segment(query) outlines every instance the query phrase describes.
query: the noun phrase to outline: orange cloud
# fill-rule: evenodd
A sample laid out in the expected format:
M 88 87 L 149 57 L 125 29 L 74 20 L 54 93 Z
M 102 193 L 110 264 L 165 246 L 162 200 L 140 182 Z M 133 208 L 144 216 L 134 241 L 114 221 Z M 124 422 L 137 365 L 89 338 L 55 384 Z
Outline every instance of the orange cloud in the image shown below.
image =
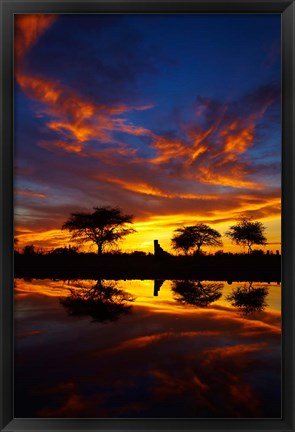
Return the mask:
M 260 190 L 266 185 L 249 178 L 251 170 L 246 158 L 241 161 L 240 156 L 246 153 L 255 141 L 255 128 L 258 121 L 273 102 L 275 95 L 265 97 L 265 101 L 260 101 L 261 107 L 255 112 L 242 116 L 235 113 L 229 113 L 226 106 L 222 107 L 218 106 L 210 115 L 210 122 L 206 116 L 206 110 L 210 108 L 212 101 L 203 101 L 196 113 L 198 118 L 205 116 L 208 126 L 201 128 L 192 124 L 183 126 L 184 138 L 172 138 L 165 136 L 155 137 L 152 146 L 157 152 L 156 156 L 148 161 L 153 164 L 162 166 L 172 162 L 175 166 L 171 165 L 170 172 L 175 171 L 175 177 L 180 175 L 185 179 L 197 180 L 199 184 L 220 185 L 240 189 L 244 188 L 255 190 Z
M 24 57 L 41 36 L 57 19 L 56 15 L 23 15 L 16 15 L 15 24 L 15 47 L 16 63 L 15 74 L 16 80 L 26 95 L 30 98 L 42 104 L 42 111 L 39 110 L 38 115 L 45 113 L 55 117 L 55 120 L 47 122 L 47 127 L 67 139 L 68 143 L 63 146 L 60 141 L 53 142 L 53 147 L 59 147 L 65 151 L 81 153 L 83 147 L 76 142 L 83 143 L 92 139 L 108 142 L 113 141 L 112 134 L 115 130 L 136 136 L 151 135 L 150 131 L 143 127 L 134 125 L 125 119 L 112 117 L 133 110 L 144 110 L 152 108 L 152 105 L 134 106 L 128 106 L 119 103 L 113 106 L 108 106 L 94 103 L 86 98 L 80 96 L 75 91 L 56 81 L 35 75 L 28 71 L 28 65 L 23 64 Z M 49 150 L 51 142 L 46 145 Z
M 80 143 L 82 143 L 92 138 L 93 134 L 93 127 L 89 126 L 83 125 L 81 120 L 72 124 L 68 122 L 51 122 L 47 124 L 48 127 L 53 130 L 60 132 L 67 137 L 68 135 L 67 131 L 71 133 L 69 134 Z M 67 146 L 65 146 L 64 149 L 67 150 Z M 102 136 L 105 137 L 105 135 Z
M 161 164 L 168 161 L 172 159 L 181 158 L 187 155 L 189 149 L 181 140 L 177 139 L 171 139 L 164 137 L 157 137 L 152 145 L 158 151 L 158 155 L 154 158 L 150 160 L 151 163 L 156 164 Z
M 99 180 L 100 180 L 115 184 L 127 190 L 138 193 L 162 197 L 168 197 L 169 195 L 162 191 L 158 188 L 150 184 L 142 182 L 133 182 L 129 180 L 126 180 L 110 176 L 106 174 L 100 178 L 98 176 Z
M 38 232 L 36 229 L 32 230 L 23 228 L 16 225 L 15 228 L 15 234 L 18 240 L 17 248 L 21 251 L 24 246 L 33 244 L 36 248 L 42 249 L 48 251 L 55 248 L 62 247 L 71 243 L 71 239 L 69 234 L 59 229 L 43 229 Z
M 16 56 L 18 60 L 23 57 L 27 52 L 38 40 L 43 33 L 56 21 L 57 17 L 56 15 L 48 14 L 16 14 L 14 24 L 15 33 L 14 38 L 14 47 Z
M 16 194 L 31 197 L 43 198 L 47 197 L 47 195 L 43 193 L 32 192 L 31 190 L 27 189 L 23 190 L 16 190 L 15 192 Z
M 244 178 L 247 172 L 244 168 L 237 163 L 237 165 L 227 166 L 228 170 L 225 169 L 224 171 L 218 172 L 214 165 L 210 166 L 202 166 L 199 168 L 199 172 L 196 176 L 201 182 L 215 185 L 219 185 L 231 187 L 239 189 L 245 188 L 247 189 L 262 190 L 263 186 L 255 181 L 251 181 Z
M 21 72 L 16 72 L 16 78 L 18 83 L 24 92 L 30 97 L 44 103 L 49 104 L 56 104 L 59 99 L 61 95 L 62 91 L 56 83 L 40 78 L 27 75 Z
M 77 148 L 77 142 L 82 144 L 89 140 L 100 140 L 103 142 L 115 142 L 112 135 L 116 131 L 123 132 L 134 136 L 151 135 L 151 132 L 145 128 L 128 123 L 126 119 L 112 117 L 131 110 L 144 109 L 150 107 L 128 107 L 125 105 L 119 104 L 115 106 L 108 106 L 94 103 L 82 97 L 70 89 L 55 81 L 30 75 L 21 70 L 16 73 L 16 78 L 18 83 L 27 96 L 43 104 L 41 112 L 39 107 L 38 115 L 45 113 L 54 117 L 56 119 L 46 123 L 48 128 L 58 133 L 61 137 L 69 142 L 69 145 L 59 146 L 65 150 L 71 152 Z M 50 143 L 49 141 L 46 148 L 50 149 Z M 80 146 L 81 151 L 85 146 Z
M 234 121 L 234 122 L 230 124 L 227 128 L 223 129 L 220 133 L 221 138 L 223 138 L 224 142 L 224 152 L 232 154 L 240 154 L 245 152 L 253 142 L 254 138 L 254 132 L 255 124 L 253 123 L 248 126 L 244 127 L 240 125 L 238 121 Z
M 149 162 L 157 165 L 161 165 L 175 159 L 183 168 L 182 174 L 185 178 L 198 180 L 201 183 L 229 186 L 235 188 L 249 188 L 257 190 L 263 187 L 255 181 L 250 181 L 245 178 L 248 172 L 244 165 L 239 164 L 237 154 L 244 153 L 253 142 L 254 136 L 254 125 L 245 128 L 241 130 L 232 131 L 237 123 L 234 123 L 220 133 L 223 140 L 223 149 L 221 153 L 218 149 L 218 145 L 213 146 L 205 143 L 205 140 L 214 132 L 215 128 L 211 128 L 202 133 L 189 134 L 194 141 L 189 145 L 180 140 L 171 139 L 163 137 L 159 137 L 153 142 L 152 146 L 158 150 L 158 155 Z M 203 157 L 197 167 L 192 164 L 206 153 L 206 162 Z
M 188 141 L 162 136 L 155 137 L 152 147 L 156 149 L 158 153 L 157 156 L 150 161 L 154 164 L 159 164 L 166 163 L 172 160 L 179 158 L 183 159 L 183 163 L 187 168 L 202 155 L 209 150 L 209 146 L 206 141 L 216 130 L 223 117 L 219 117 L 215 120 L 214 124 L 207 129 L 203 130 L 189 126 L 184 128 Z
M 195 193 L 191 192 L 191 193 L 180 192 L 174 191 L 170 184 L 170 190 L 167 190 L 158 186 L 154 185 L 152 179 L 152 172 L 151 175 L 151 179 L 145 182 L 139 177 L 138 179 L 124 178 L 113 176 L 107 173 L 99 175 L 95 174 L 95 179 L 101 182 L 104 182 L 116 185 L 125 190 L 145 195 L 149 195 L 161 198 L 173 199 L 177 198 L 189 200 L 214 201 L 220 201 L 220 195 L 216 194 L 207 194 L 209 195 Z M 101 155 L 103 157 L 107 155 L 103 151 Z M 109 157 L 112 155 L 108 155 Z
M 55 81 L 31 75 L 21 69 L 16 72 L 16 79 L 18 83 L 27 96 L 43 104 L 42 110 L 39 114 L 46 113 L 58 119 L 47 123 L 47 127 L 52 130 L 59 132 L 62 137 L 82 143 L 90 139 L 100 139 L 105 142 L 109 142 L 111 138 L 110 132 L 116 130 L 125 131 L 136 134 L 145 133 L 144 129 L 137 130 L 135 126 L 124 124 L 123 120 L 115 119 L 111 116 L 121 114 L 132 108 L 128 108 L 124 105 L 120 105 L 112 107 L 96 104 L 80 96 L 68 88 Z M 67 150 L 67 146 L 63 149 Z
M 77 142 L 69 143 L 70 142 L 60 141 L 62 140 L 56 141 L 43 141 L 39 142 L 39 146 L 45 149 L 51 150 L 55 148 L 57 149 L 61 149 L 64 151 L 72 153 L 77 153 L 81 154 L 83 149 L 83 145 L 81 143 Z
M 122 188 L 129 191 L 141 194 L 154 196 L 164 198 L 174 198 L 176 197 L 190 199 L 194 199 L 198 197 L 202 199 L 202 198 L 206 199 L 205 197 L 192 194 L 181 194 L 170 192 L 165 191 L 158 187 L 153 185 L 152 183 L 145 182 L 138 180 L 139 181 L 128 179 L 124 179 L 113 176 L 106 174 L 102 175 L 104 176 L 95 176 L 100 181 L 102 181 L 117 185 Z M 207 199 L 211 199 L 209 196 Z
M 114 129 L 116 129 L 119 131 L 130 134 L 130 135 L 139 136 L 154 136 L 154 134 L 149 130 L 143 127 L 134 125 L 130 123 L 128 123 L 127 119 L 119 118 L 121 119 L 115 119 L 114 122 Z M 143 108 L 141 109 L 139 106 L 138 110 L 142 110 Z

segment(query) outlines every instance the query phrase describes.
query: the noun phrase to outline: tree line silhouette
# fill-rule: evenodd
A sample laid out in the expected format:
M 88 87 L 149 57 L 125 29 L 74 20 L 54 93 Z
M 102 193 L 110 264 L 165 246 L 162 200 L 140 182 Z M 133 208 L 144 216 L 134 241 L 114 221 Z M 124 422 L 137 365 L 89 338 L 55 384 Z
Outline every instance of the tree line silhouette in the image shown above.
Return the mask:
M 34 245 L 28 245 L 23 248 L 23 253 L 15 252 L 15 277 L 25 277 L 81 279 L 96 279 L 100 278 L 111 279 L 192 279 L 197 278 L 205 280 L 246 280 L 250 278 L 255 281 L 280 281 L 281 275 L 280 254 L 270 256 L 269 251 L 265 254 L 263 250 L 253 249 L 253 245 L 266 245 L 265 228 L 262 223 L 243 216 L 226 231 L 225 235 L 238 245 L 248 248 L 248 253 L 232 253 L 219 250 L 212 254 L 204 254 L 203 247 L 222 247 L 222 236 L 218 231 L 203 223 L 198 222 L 194 225 L 180 227 L 174 231 L 171 241 L 172 249 L 178 253 L 176 255 L 163 251 L 157 240 L 154 240 L 155 254 L 140 251 L 126 252 L 116 251 L 115 246 L 127 236 L 135 232 L 132 215 L 124 214 L 119 207 L 95 207 L 91 213 L 72 213 L 61 227 L 71 233 L 75 246 L 60 247 L 47 252 L 36 250 Z M 96 245 L 96 253 L 92 252 L 79 251 L 79 246 L 89 242 Z
M 101 255 L 109 251 L 128 235 L 137 232 L 132 226 L 134 217 L 128 214 L 124 214 L 122 210 L 118 207 L 94 207 L 92 212 L 86 212 L 72 213 L 62 226 L 62 230 L 68 230 L 71 234 L 71 240 L 78 245 L 88 242 L 90 242 L 96 246 L 98 255 Z M 203 247 L 223 247 L 222 236 L 218 231 L 203 223 L 197 222 L 195 225 L 185 226 L 176 229 L 171 240 L 172 249 L 185 255 L 201 255 Z M 267 240 L 264 234 L 266 228 L 261 222 L 255 221 L 248 217 L 244 216 L 238 219 L 236 224 L 232 225 L 224 234 L 235 244 L 248 248 L 249 255 L 253 252 L 252 245 L 263 245 L 267 244 Z M 32 254 L 36 252 L 33 245 L 26 245 L 23 250 L 23 254 Z M 77 252 L 78 249 L 70 247 L 68 252 Z

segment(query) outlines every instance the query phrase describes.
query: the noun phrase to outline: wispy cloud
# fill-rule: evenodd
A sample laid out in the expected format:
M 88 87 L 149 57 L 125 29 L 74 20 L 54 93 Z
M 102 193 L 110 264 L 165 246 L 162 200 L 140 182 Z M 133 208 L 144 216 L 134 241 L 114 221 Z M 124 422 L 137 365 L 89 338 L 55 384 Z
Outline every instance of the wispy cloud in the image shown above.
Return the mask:
M 149 104 L 134 106 L 130 106 L 120 103 L 109 105 L 95 103 L 90 99 L 80 94 L 72 88 L 65 86 L 58 81 L 42 76 L 38 76 L 31 69 L 29 63 L 25 61 L 25 56 L 43 34 L 58 19 L 53 15 L 19 15 L 15 22 L 15 43 L 16 65 L 15 72 L 16 80 L 25 94 L 37 104 L 35 108 L 37 116 L 48 115 L 52 118 L 46 125 L 49 129 L 55 132 L 60 139 L 53 142 L 53 147 L 58 146 L 66 151 L 79 153 L 83 151 L 85 141 L 94 140 L 106 143 L 115 141 L 111 133 L 118 131 L 136 136 L 151 135 L 150 131 L 142 126 L 138 126 L 120 116 L 131 111 L 143 111 L 153 107 Z M 51 146 L 49 141 L 47 147 Z M 63 139 L 64 144 L 60 145 Z
M 28 197 L 45 198 L 47 196 L 46 194 L 32 191 L 29 189 L 25 189 L 23 190 L 16 190 L 15 193 L 19 195 L 27 196 Z
M 42 35 L 57 19 L 57 15 L 47 14 L 46 15 L 40 14 L 16 14 L 14 24 L 15 33 L 14 38 L 14 46 L 17 63 L 18 62 L 23 59 L 25 55 L 34 45 Z

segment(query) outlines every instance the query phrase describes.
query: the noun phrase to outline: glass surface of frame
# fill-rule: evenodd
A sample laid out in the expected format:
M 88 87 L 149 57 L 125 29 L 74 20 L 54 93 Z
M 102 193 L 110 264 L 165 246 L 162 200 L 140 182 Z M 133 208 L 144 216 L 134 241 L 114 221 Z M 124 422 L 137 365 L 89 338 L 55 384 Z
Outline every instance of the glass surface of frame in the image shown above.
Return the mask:
M 220 2 L 156 3 L 114 2 L 70 3 L 2 2 L 2 108 L 1 255 L 1 370 L 2 378 L 1 423 L 2 430 L 141 430 L 246 429 L 293 430 L 293 293 L 294 141 L 292 118 L 294 111 L 294 2 Z

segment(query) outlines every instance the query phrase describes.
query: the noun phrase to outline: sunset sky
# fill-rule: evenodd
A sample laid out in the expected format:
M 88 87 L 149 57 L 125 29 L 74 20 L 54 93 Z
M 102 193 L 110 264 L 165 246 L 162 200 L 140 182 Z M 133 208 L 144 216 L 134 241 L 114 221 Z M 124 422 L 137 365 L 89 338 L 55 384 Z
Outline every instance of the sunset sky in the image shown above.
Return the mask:
M 136 233 L 128 236 L 120 246 L 124 250 L 153 251 L 153 240 L 158 239 L 162 247 L 169 251 L 174 228 L 199 222 L 208 224 L 223 234 L 239 215 L 252 216 L 266 225 L 267 249 L 280 249 L 281 139 L 281 18 L 279 14 L 234 14 L 132 15 L 71 14 L 67 15 L 15 15 L 15 234 L 19 241 L 18 249 L 29 243 L 46 250 L 69 244 L 69 235 L 60 228 L 72 212 L 91 211 L 94 206 L 119 206 L 126 213 L 134 215 Z M 224 238 L 224 251 L 241 251 Z

